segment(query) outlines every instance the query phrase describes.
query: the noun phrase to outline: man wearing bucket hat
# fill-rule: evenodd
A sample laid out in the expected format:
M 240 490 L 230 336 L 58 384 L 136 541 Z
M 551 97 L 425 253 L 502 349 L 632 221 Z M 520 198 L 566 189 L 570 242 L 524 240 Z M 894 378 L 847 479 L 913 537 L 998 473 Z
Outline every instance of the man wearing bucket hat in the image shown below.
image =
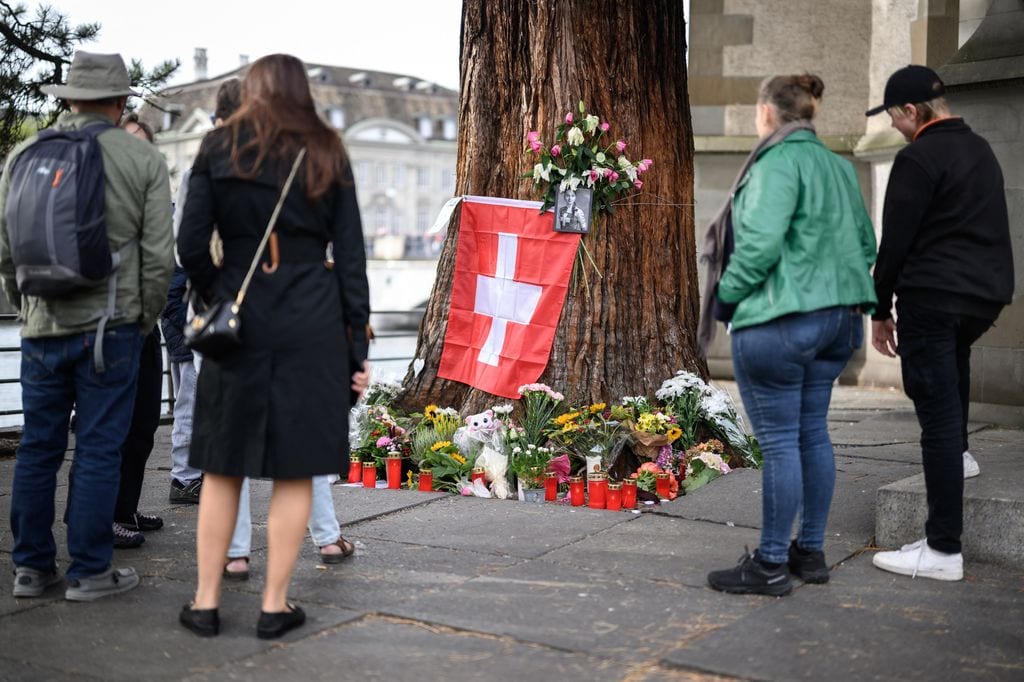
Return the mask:
M 101 155 L 106 236 L 115 266 L 108 278 L 94 286 L 85 285 L 65 295 L 46 296 L 23 293 L 15 268 L 8 206 L 20 206 L 27 184 L 13 185 L 12 172 L 20 156 L 37 141 L 37 134 L 16 147 L 8 157 L 0 183 L 0 275 L 6 295 L 23 320 L 21 380 L 25 424 L 15 466 L 10 517 L 14 541 L 12 557 L 15 568 L 13 597 L 36 597 L 62 580 L 55 561 L 56 548 L 52 532 L 56 479 L 67 446 L 69 417 L 73 406 L 76 412 L 76 438 L 65 517 L 70 564 L 66 572 L 68 601 L 89 601 L 133 589 L 140 580 L 134 569 L 111 566 L 113 514 L 118 488 L 121 448 L 131 418 L 143 337 L 154 327 L 165 301 L 173 265 L 169 183 L 165 161 L 152 145 L 115 126 L 123 114 L 128 96 L 135 95 L 121 56 L 77 52 L 64 85 L 43 86 L 43 92 L 67 101 L 70 112 L 61 116 L 53 128 L 62 131 L 80 131 L 92 125 Z M 58 172 L 52 183 L 56 189 L 62 176 Z M 68 174 L 85 171 L 82 164 Z
M 872 344 L 880 353 L 892 357 L 899 353 L 905 390 L 914 403 L 921 430 L 921 448 L 928 506 L 925 538 L 898 550 L 875 553 L 874 565 L 886 571 L 941 580 L 960 580 L 963 576 L 961 545 L 964 478 L 978 474 L 978 465 L 967 451 L 971 345 L 994 323 L 1002 307 L 1011 301 L 1015 282 L 1002 171 L 989 145 L 959 118 L 952 116 L 944 98 L 945 87 L 938 75 L 926 66 L 910 65 L 895 72 L 886 83 L 883 104 L 865 112 L 870 116 L 886 111 L 895 127 L 910 143 L 895 156 L 885 196 L 882 236 L 874 273 L 878 307 L 872 321 Z M 895 292 L 897 299 L 894 325 L 891 303 Z

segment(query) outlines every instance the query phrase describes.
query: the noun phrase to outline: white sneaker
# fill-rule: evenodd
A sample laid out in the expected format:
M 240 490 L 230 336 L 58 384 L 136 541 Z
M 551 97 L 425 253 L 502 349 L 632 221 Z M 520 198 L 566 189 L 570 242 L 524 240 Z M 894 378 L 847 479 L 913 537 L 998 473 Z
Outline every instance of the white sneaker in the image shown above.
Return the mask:
M 963 454 L 964 479 L 975 477 L 980 474 L 980 468 L 978 463 L 969 451 L 964 451 Z
M 883 570 L 913 577 L 923 577 L 946 581 L 958 581 L 963 579 L 963 559 L 961 553 L 951 554 L 939 552 L 930 548 L 926 540 L 922 539 L 914 543 L 902 546 L 901 550 L 878 552 L 873 557 L 873 564 Z

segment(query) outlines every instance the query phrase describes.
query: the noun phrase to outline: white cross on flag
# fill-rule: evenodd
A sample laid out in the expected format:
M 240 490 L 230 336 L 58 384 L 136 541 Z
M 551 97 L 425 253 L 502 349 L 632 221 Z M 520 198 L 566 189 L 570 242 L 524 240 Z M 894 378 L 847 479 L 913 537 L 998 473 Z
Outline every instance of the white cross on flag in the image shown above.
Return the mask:
M 438 373 L 439 377 L 458 381 L 499 396 L 518 399 L 518 386 L 538 381 L 547 364 L 555 331 L 561 313 L 580 234 L 554 232 L 552 212 L 539 213 L 541 203 L 483 197 L 464 197 L 462 204 L 449 317 Z

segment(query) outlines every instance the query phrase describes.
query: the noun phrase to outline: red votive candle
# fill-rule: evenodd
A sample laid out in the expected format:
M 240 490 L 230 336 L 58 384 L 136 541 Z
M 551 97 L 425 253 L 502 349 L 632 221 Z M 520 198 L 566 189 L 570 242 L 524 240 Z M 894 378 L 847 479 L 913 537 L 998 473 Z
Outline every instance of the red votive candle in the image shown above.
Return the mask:
M 401 465 L 402 461 L 401 457 L 386 457 L 386 471 L 387 487 L 390 489 L 399 489 L 401 485 Z
M 364 488 L 375 488 L 377 479 L 376 470 L 376 464 L 368 462 L 362 465 L 362 480 Z
M 483 467 L 474 467 L 471 472 L 471 482 L 478 480 L 485 481 L 485 471 Z
M 545 477 L 545 500 L 550 502 L 557 500 L 558 484 L 558 472 L 546 472 Z
M 350 463 L 348 475 L 348 483 L 357 483 L 361 481 L 362 475 L 362 465 L 360 460 L 356 457 L 350 458 Z
M 621 483 L 615 482 L 611 482 L 607 484 L 606 503 L 606 509 L 612 511 L 621 511 L 621 502 L 622 488 Z
M 622 490 L 622 508 L 631 510 L 636 508 L 637 498 L 637 487 L 635 479 L 628 479 L 621 482 Z
M 598 472 L 599 473 L 592 473 L 588 475 L 588 507 L 596 509 L 604 509 L 606 505 L 607 477 L 606 474 Z
M 419 491 L 426 492 L 431 492 L 433 480 L 432 475 L 432 469 L 421 469 L 419 473 L 418 487 Z
M 575 476 L 570 478 L 569 485 L 569 492 L 571 505 L 575 507 L 584 505 L 585 501 L 585 485 L 582 476 Z
M 668 499 L 670 490 L 670 473 L 656 473 L 656 494 L 661 499 Z

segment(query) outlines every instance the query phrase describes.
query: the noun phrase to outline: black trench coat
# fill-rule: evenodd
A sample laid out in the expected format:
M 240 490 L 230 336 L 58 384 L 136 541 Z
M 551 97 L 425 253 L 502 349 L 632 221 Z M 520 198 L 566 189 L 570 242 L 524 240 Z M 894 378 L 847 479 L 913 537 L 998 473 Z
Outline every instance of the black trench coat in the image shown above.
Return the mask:
M 189 464 L 215 474 L 277 479 L 301 478 L 339 472 L 347 460 L 351 376 L 366 360 L 369 307 L 362 228 L 351 174 L 315 203 L 306 199 L 304 173 L 300 170 L 285 201 L 275 229 L 280 245 L 280 265 L 271 275 L 258 266 L 240 312 L 243 346 L 218 360 L 204 358 L 198 382 Z M 193 165 L 177 246 L 181 261 L 196 291 L 210 293 L 214 299 L 234 299 L 269 220 L 291 165 L 290 160 L 266 164 L 258 177 L 243 180 L 231 165 L 223 128 L 208 134 Z M 224 242 L 223 268 L 215 267 L 209 253 L 210 237 L 215 225 Z M 333 270 L 325 265 L 325 250 L 332 241 L 335 263 Z M 271 258 L 268 248 L 261 259 L 267 264 Z

